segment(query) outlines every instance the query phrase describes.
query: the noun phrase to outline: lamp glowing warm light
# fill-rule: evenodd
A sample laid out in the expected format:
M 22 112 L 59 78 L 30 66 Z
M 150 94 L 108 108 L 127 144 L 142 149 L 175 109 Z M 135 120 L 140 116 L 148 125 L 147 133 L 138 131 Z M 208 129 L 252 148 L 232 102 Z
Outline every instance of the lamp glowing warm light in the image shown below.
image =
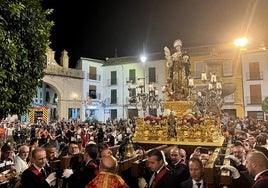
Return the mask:
M 243 47 L 247 45 L 248 43 L 248 39 L 245 37 L 241 38 L 239 38 L 234 40 L 234 45 L 239 47 Z
M 142 55 L 140 58 L 140 59 L 143 63 L 146 62 L 147 58 L 146 56 Z

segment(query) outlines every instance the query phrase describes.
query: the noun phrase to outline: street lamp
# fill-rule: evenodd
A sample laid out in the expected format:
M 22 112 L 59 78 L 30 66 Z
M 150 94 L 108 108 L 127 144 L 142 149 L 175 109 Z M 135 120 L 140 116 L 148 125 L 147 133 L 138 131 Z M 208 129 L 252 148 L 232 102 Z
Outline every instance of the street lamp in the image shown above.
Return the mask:
M 241 38 L 239 38 L 234 40 L 234 45 L 238 47 L 245 47 L 248 43 L 248 39 L 245 37 Z
M 142 55 L 140 58 L 140 59 L 142 63 L 146 62 L 147 58 L 145 55 Z

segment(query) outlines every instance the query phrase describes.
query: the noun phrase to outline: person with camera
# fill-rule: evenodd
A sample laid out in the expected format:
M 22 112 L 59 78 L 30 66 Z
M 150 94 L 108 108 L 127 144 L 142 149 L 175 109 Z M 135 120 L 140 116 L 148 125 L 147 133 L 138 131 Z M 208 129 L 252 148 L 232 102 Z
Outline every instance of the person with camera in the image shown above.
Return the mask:
M 44 167 L 46 166 L 47 159 L 46 158 L 46 153 L 45 149 L 41 147 L 37 147 L 32 151 L 32 155 L 31 162 L 32 162 L 31 166 L 22 173 L 21 180 L 21 188 L 50 188 L 55 186 L 56 182 L 56 172 L 50 173 L 46 171 Z

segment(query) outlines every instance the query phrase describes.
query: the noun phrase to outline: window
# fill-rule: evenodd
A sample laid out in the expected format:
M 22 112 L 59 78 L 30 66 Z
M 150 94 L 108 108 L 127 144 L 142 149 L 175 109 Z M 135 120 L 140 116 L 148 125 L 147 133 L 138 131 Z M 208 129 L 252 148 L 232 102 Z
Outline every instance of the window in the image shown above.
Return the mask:
M 262 85 L 250 85 L 250 104 L 261 104 L 262 102 L 261 86 Z
M 132 83 L 136 83 L 136 73 L 135 69 L 130 69 L 129 72 L 129 82 L 131 79 Z
M 96 97 L 96 86 L 94 85 L 90 85 L 89 88 L 89 97 L 92 99 L 96 99 L 97 95 Z
M 259 62 L 252 62 L 250 63 L 249 64 L 249 70 L 250 80 L 260 80 L 260 73 Z
M 132 95 L 130 96 L 136 96 L 136 88 L 131 88 L 130 94 Z
M 149 71 L 149 83 L 153 83 L 152 82 L 156 83 L 156 68 L 154 67 L 150 67 L 148 71 Z
M 94 67 L 90 66 L 89 69 L 89 79 L 96 80 L 97 80 L 97 71 L 96 67 Z
M 195 78 L 201 78 L 201 73 L 205 73 L 207 70 L 207 66 L 205 62 L 195 62 Z
M 117 83 L 117 72 L 115 71 L 111 71 L 111 85 L 116 85 Z
M 40 97 L 39 96 L 40 102 L 41 105 L 43 102 L 43 93 L 41 91 L 39 95 Z
M 37 93 L 34 98 L 34 103 L 38 103 L 38 98 Z
M 48 91 L 47 90 L 45 100 L 48 104 L 50 101 L 50 95 Z
M 262 111 L 249 111 L 247 112 L 248 116 L 249 116 L 255 119 L 262 120 L 264 119 L 264 115 Z
M 58 98 L 57 93 L 54 93 L 53 104 L 54 102 L 54 104 L 58 102 Z
M 233 75 L 232 72 L 232 61 L 230 60 L 226 60 L 228 61 L 224 61 L 223 64 L 223 76 L 232 76 Z
M 234 96 L 235 98 L 234 93 L 233 93 L 229 95 L 224 97 L 224 102 L 227 103 L 234 103 L 235 101 L 235 100 Z
M 117 109 L 111 109 L 111 119 L 113 120 L 117 119 Z
M 80 117 L 79 115 L 80 111 L 80 109 L 78 108 L 69 108 L 68 113 L 68 117 L 72 119 L 76 119 Z
M 112 91 L 111 89 L 111 104 L 117 104 L 117 90 L 113 89 Z

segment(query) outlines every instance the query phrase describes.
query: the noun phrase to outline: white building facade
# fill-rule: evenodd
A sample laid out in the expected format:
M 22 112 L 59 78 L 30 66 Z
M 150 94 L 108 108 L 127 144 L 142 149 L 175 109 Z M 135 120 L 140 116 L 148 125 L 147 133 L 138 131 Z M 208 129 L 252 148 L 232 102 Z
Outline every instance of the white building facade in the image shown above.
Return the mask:
M 137 57 L 124 57 L 122 58 L 112 58 L 105 62 L 98 60 L 87 58 L 80 58 L 77 64 L 77 69 L 81 69 L 84 73 L 85 76 L 83 80 L 82 101 L 81 119 L 83 120 L 93 120 L 92 119 L 103 122 L 109 119 L 125 119 L 131 116 L 137 115 L 142 117 L 147 114 L 133 106 L 129 106 L 129 95 L 128 82 L 132 79 L 132 91 L 136 94 L 137 80 L 139 78 L 145 78 L 145 92 L 148 92 L 149 88 L 149 83 L 153 83 L 155 88 L 159 91 L 159 98 L 163 97 L 161 90 L 162 85 L 166 84 L 165 75 L 165 60 L 149 60 L 143 63 Z M 161 113 L 160 109 L 154 110 L 147 108 L 148 112 L 159 115 Z
M 264 119 L 264 114 L 262 110 L 262 102 L 264 98 L 268 96 L 268 51 L 266 50 L 259 50 L 255 51 L 246 51 L 241 54 L 242 69 L 243 75 L 243 89 L 245 105 L 245 115 L 254 117 L 258 119 Z

